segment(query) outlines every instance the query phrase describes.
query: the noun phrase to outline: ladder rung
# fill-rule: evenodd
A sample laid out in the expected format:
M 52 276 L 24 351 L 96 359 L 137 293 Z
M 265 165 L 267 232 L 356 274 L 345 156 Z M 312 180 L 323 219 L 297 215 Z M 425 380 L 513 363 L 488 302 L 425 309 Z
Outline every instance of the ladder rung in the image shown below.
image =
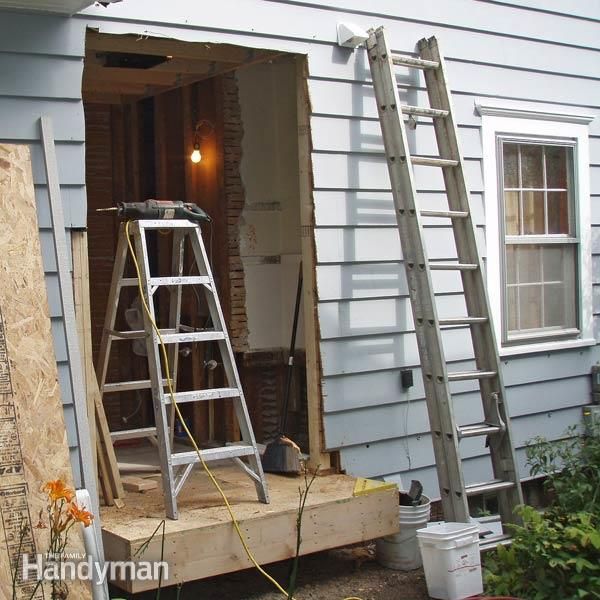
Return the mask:
M 148 281 L 150 285 L 161 286 L 191 285 L 206 285 L 210 283 L 209 277 L 205 276 L 183 276 L 177 277 L 151 277 Z
M 397 65 L 413 67 L 424 69 L 435 69 L 439 67 L 439 62 L 421 59 L 403 55 L 396 54 L 392 54 L 391 56 L 393 64 Z
M 482 552 L 494 549 L 500 545 L 510 545 L 512 542 L 512 537 L 508 534 L 501 534 L 497 535 L 489 536 L 479 539 L 479 548 L 480 552 Z
M 484 423 L 476 424 L 458 427 L 458 434 L 460 438 L 474 437 L 479 436 L 496 434 L 501 432 L 504 430 L 501 426 Z
M 175 333 L 163 334 L 161 333 L 164 344 L 176 343 L 216 341 L 226 339 L 223 331 L 201 331 L 200 332 L 182 333 Z
M 426 107 L 422 107 L 406 105 L 401 105 L 402 113 L 406 114 L 426 117 L 439 118 L 443 118 L 448 116 L 449 111 L 440 109 L 435 109 Z
M 457 218 L 465 218 L 469 216 L 469 213 L 466 211 L 447 211 L 425 210 L 421 210 L 420 215 L 425 217 L 429 217 L 450 218 L 450 219 Z
M 173 219 L 155 220 L 149 219 L 151 220 L 142 220 L 136 221 L 140 230 L 149 229 L 159 229 L 163 230 L 170 229 L 184 229 L 193 230 L 199 227 L 198 225 L 193 223 L 190 221 L 182 219 Z
M 473 371 L 464 371 L 448 373 L 447 377 L 449 381 L 458 381 L 476 379 L 485 379 L 492 378 L 497 376 L 497 371 L 491 371 L 475 370 Z
M 459 161 L 451 159 L 447 159 L 435 157 L 417 156 L 411 156 L 411 161 L 413 165 L 427 166 L 440 167 L 454 167 L 459 165 Z
M 117 339 L 142 339 L 146 337 L 146 332 L 143 330 L 133 330 L 123 331 L 111 330 L 109 333 L 112 338 Z M 174 329 L 166 329 L 164 330 L 160 330 L 163 337 L 167 333 L 174 333 L 177 331 Z
M 509 489 L 515 486 L 515 482 L 496 479 L 488 482 L 476 483 L 465 486 L 465 491 L 468 496 L 476 495 L 489 492 L 500 491 L 505 489 Z
M 109 383 L 105 383 L 101 391 L 103 393 L 111 393 L 147 389 L 151 389 L 151 380 L 137 380 L 135 381 L 119 382 Z M 167 386 L 167 380 L 163 378 L 163 386 Z
M 478 268 L 478 264 L 468 263 L 445 263 L 431 262 L 429 266 L 431 270 L 475 270 Z
M 113 441 L 142 438 L 146 437 L 150 437 L 156 435 L 157 431 L 155 427 L 147 427 L 149 428 L 144 428 L 111 432 L 110 434 Z
M 206 449 L 200 451 L 203 459 L 206 462 L 253 455 L 255 452 L 253 445 L 240 444 L 230 446 Z M 199 462 L 199 458 L 196 451 L 176 453 L 171 455 L 171 461 L 174 466 Z
M 440 319 L 439 322 L 440 326 L 446 326 L 467 325 L 485 323 L 489 320 L 485 317 L 457 317 L 453 318 Z
M 240 391 L 236 388 L 217 388 L 213 389 L 179 392 L 174 394 L 176 403 L 196 402 L 228 398 L 235 398 L 240 396 Z M 167 404 L 171 403 L 171 395 L 168 393 L 164 393 L 164 402 Z

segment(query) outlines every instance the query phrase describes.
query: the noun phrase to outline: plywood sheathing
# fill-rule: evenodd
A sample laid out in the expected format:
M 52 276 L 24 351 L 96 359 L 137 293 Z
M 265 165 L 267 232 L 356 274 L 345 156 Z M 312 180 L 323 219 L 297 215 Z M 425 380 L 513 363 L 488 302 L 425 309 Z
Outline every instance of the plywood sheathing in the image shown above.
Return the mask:
M 0 597 L 13 597 L 8 552 L 18 548 L 21 524 L 28 524 L 33 535 L 27 537 L 27 551 L 44 553 L 48 547 L 48 529 L 35 529 L 40 511 L 45 515 L 46 499 L 41 489 L 45 481 L 59 478 L 72 487 L 73 481 L 53 344 L 39 238 L 29 151 L 26 146 L 0 145 L 0 252 L 2 259 L 0 270 L 0 309 L 2 313 L 4 343 L 0 351 L 0 401 L 3 419 L 0 423 L 0 505 L 3 529 L 0 542 Z M 73 582 L 69 599 L 91 598 L 89 590 L 83 582 Z M 80 531 L 76 527 L 72 532 L 69 552 L 84 554 Z M 17 596 L 18 600 L 30 598 L 31 591 L 22 587 Z

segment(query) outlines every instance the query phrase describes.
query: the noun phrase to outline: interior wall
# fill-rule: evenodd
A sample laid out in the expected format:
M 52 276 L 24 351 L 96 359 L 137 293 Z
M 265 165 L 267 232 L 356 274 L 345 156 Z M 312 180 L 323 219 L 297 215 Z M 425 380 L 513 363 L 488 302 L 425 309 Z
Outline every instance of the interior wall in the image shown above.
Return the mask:
M 241 173 L 245 194 L 245 204 L 240 220 L 240 253 L 244 267 L 248 326 L 248 343 L 251 350 L 285 347 L 289 345 L 301 251 L 295 65 L 291 58 L 248 67 L 238 71 L 237 76 L 244 134 L 242 141 Z M 297 347 L 304 348 L 301 310 L 297 341 Z

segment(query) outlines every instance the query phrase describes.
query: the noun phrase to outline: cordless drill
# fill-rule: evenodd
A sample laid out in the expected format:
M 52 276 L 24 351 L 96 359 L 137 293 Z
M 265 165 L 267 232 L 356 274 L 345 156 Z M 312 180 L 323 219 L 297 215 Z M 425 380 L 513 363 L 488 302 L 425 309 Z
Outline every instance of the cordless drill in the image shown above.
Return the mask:
M 211 217 L 202 209 L 193 203 L 178 201 L 149 199 L 143 202 L 126 202 L 118 203 L 116 207 L 97 209 L 97 212 L 117 212 L 117 216 L 122 219 L 133 220 L 146 219 L 161 220 L 184 219 L 196 222 L 212 222 Z

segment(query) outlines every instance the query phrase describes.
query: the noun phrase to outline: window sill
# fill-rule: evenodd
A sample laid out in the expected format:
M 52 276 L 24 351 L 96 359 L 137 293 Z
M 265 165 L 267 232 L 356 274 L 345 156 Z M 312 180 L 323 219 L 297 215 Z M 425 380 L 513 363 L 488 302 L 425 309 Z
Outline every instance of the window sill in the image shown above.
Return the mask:
M 583 348 L 593 346 L 599 343 L 593 338 L 585 338 L 583 339 L 564 340 L 543 342 L 527 344 L 523 344 L 516 346 L 509 346 L 500 348 L 499 353 L 501 359 L 512 356 L 539 353 L 543 353 L 567 349 L 572 349 Z

